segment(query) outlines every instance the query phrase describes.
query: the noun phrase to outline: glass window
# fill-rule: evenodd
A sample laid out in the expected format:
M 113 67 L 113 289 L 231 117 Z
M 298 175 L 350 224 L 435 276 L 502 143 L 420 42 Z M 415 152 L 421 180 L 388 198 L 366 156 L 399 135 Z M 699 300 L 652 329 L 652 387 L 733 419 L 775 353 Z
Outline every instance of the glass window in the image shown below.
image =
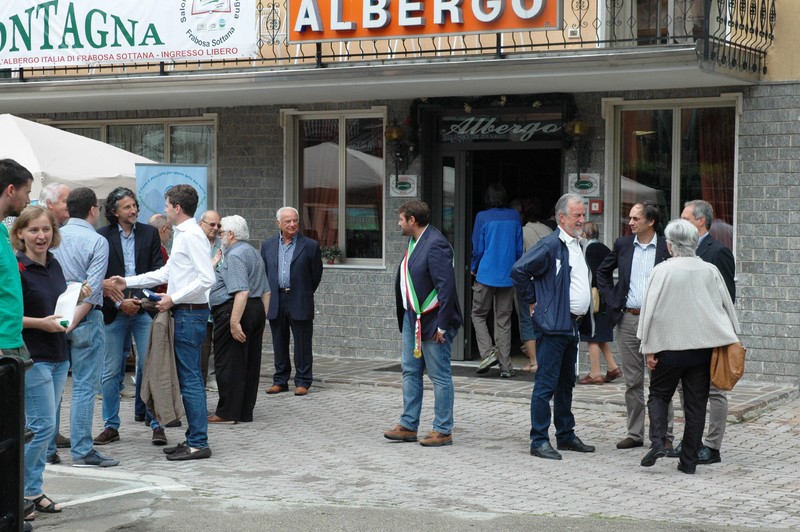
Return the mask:
M 645 110 L 643 111 L 623 111 L 621 123 L 621 169 L 620 234 L 624 236 L 630 234 L 628 223 L 630 210 L 634 204 L 648 200 L 655 202 L 660 208 L 663 217 L 667 217 L 670 212 L 670 194 L 672 174 L 672 110 Z
M 194 164 L 211 165 L 212 157 L 214 150 L 214 126 L 210 125 L 176 125 L 170 127 L 170 163 L 177 164 Z
M 636 203 L 647 200 L 654 201 L 660 208 L 664 222 L 678 217 L 686 201 L 701 199 L 710 202 L 714 211 L 714 221 L 711 228 L 712 235 L 732 250 L 734 238 L 734 174 L 736 123 L 735 106 L 712 106 L 706 107 L 678 105 L 662 109 L 624 109 L 620 110 L 619 147 L 619 235 L 629 235 L 628 218 L 631 207 Z
M 385 178 L 383 116 L 357 117 L 337 116 L 321 118 L 300 118 L 297 122 L 297 170 L 302 230 L 305 235 L 318 241 L 322 247 L 339 247 L 343 260 L 355 263 L 361 259 L 383 259 L 383 223 L 384 217 L 383 190 Z
M 164 153 L 164 124 L 123 124 L 121 125 L 109 125 L 107 131 L 107 143 L 157 162 L 165 162 Z
M 714 214 L 714 219 L 710 231 L 713 237 L 731 249 L 733 242 L 734 206 L 734 186 L 735 111 L 732 107 L 720 108 L 682 109 L 681 114 L 681 165 L 680 204 L 681 208 L 686 201 L 701 199 L 711 203 Z

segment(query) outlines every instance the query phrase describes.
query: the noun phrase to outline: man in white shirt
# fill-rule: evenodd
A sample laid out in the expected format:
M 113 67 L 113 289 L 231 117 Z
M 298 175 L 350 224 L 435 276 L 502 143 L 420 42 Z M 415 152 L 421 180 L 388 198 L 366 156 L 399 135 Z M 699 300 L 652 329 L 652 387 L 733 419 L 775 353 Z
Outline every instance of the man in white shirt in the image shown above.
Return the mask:
M 534 322 L 543 332 L 537 343 L 537 357 L 539 366 L 531 399 L 530 455 L 543 459 L 562 460 L 561 454 L 549 443 L 549 429 L 552 418 L 558 449 L 586 453 L 594 452 L 596 447 L 585 444 L 575 433 L 575 420 L 572 410 L 572 392 L 576 378 L 575 366 L 577 357 L 580 324 L 585 318 L 592 319 L 591 308 L 590 273 L 579 241 L 585 219 L 585 210 L 582 197 L 575 194 L 564 194 L 555 205 L 558 229 L 542 239 L 519 259 L 512 268 L 511 277 L 523 302 L 528 306 Z M 551 416 L 551 399 L 553 404 Z
M 111 278 L 118 289 L 150 287 L 167 283 L 167 293 L 157 294 L 162 298 L 155 305 L 160 312 L 172 311 L 174 319 L 174 347 L 180 389 L 188 422 L 186 442 L 164 449 L 168 460 L 187 460 L 209 458 L 211 453 L 207 437 L 207 409 L 206 396 L 200 365 L 200 347 L 205 339 L 207 322 L 209 317 L 208 292 L 214 281 L 214 274 L 211 261 L 209 240 L 193 218 L 198 204 L 197 191 L 189 185 L 176 185 L 166 192 L 165 216 L 174 227 L 172 252 L 166 265 L 154 271 L 126 278 L 116 276 Z

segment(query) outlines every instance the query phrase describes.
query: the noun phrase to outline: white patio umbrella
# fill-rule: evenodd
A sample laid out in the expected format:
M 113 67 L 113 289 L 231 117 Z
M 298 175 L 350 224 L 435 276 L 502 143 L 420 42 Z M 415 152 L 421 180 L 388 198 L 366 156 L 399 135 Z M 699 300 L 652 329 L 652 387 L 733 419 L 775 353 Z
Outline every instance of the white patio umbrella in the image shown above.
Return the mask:
M 8 114 L 1 114 L 0 119 L 0 158 L 12 158 L 28 169 L 35 176 L 30 199 L 37 200 L 43 187 L 54 182 L 63 183 L 73 188 L 85 186 L 93 189 L 99 200 L 103 201 L 110 191 L 119 186 L 125 186 L 136 191 L 135 163 L 154 163 L 149 159 L 126 151 L 108 144 Z

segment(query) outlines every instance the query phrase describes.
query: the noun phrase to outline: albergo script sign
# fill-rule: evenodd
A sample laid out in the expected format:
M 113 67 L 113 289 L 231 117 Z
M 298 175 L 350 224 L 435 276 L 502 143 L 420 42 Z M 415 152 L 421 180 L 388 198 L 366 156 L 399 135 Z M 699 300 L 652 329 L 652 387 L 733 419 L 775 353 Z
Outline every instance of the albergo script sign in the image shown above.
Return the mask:
M 557 29 L 561 27 L 563 0 L 316 0 L 289 0 L 289 42 L 313 42 L 430 36 L 461 34 Z

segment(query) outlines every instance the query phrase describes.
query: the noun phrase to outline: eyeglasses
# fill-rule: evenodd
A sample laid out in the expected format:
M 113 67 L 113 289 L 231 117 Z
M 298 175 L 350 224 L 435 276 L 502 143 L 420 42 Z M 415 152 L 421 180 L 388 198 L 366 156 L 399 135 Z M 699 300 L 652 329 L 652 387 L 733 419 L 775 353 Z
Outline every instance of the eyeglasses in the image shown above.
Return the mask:
M 210 223 L 204 220 L 201 220 L 201 223 L 203 223 L 213 228 L 218 228 L 222 225 L 221 224 L 217 223 Z

